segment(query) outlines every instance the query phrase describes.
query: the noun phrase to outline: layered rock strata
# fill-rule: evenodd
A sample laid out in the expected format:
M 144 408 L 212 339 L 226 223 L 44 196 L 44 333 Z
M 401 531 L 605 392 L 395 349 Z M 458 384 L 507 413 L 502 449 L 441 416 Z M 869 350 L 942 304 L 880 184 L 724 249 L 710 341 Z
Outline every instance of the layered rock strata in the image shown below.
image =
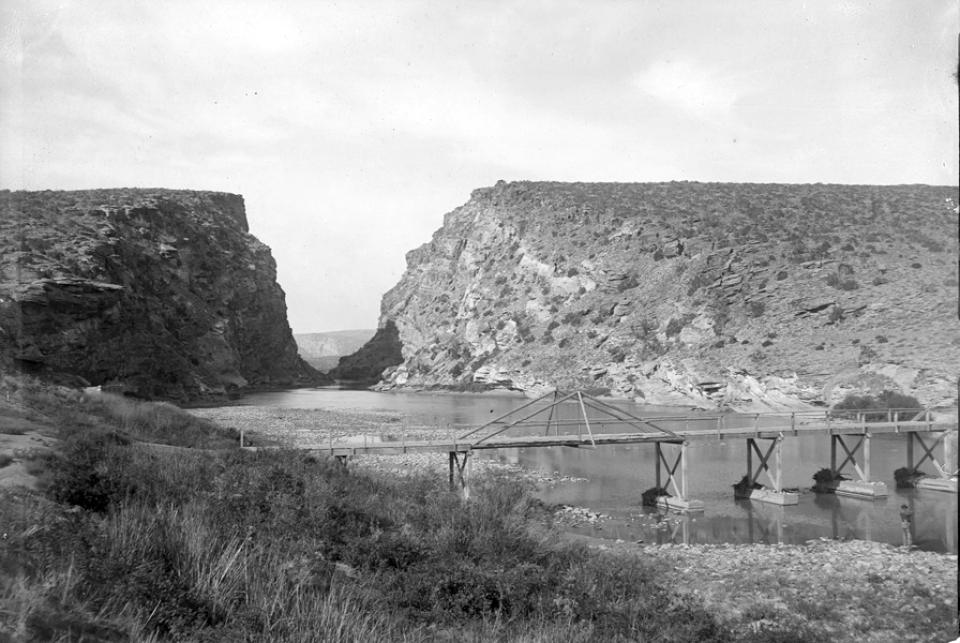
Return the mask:
M 319 375 L 300 359 L 286 317 L 285 295 L 276 281 L 276 266 L 268 247 L 249 234 L 242 196 L 222 193 L 163 190 L 119 189 L 65 192 L 0 192 L 0 356 L 7 367 L 16 367 L 76 383 L 105 384 L 138 396 L 189 399 L 257 387 L 302 384 L 316 381 Z
M 666 184 L 503 183 L 475 191 L 467 203 L 448 214 L 430 242 L 408 253 L 406 274 L 382 299 L 380 326 L 396 325 L 403 362 L 380 373 L 380 388 L 493 386 L 537 392 L 556 387 L 583 387 L 653 403 L 764 409 L 833 403 L 849 392 L 904 391 L 929 404 L 955 404 L 957 367 L 960 362 L 960 327 L 957 322 L 957 187 L 670 183 Z

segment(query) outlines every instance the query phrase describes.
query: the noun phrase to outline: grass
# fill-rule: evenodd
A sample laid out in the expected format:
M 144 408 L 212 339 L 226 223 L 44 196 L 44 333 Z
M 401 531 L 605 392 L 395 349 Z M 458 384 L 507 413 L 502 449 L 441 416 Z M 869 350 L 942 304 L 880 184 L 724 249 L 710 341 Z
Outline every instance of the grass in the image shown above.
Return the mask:
M 821 612 L 817 597 L 804 607 L 810 619 L 778 610 L 764 616 L 761 630 L 745 633 L 708 610 L 696 595 L 679 593 L 664 585 L 652 559 L 601 553 L 566 543 L 549 525 L 551 512 L 532 496 L 526 484 L 506 479 L 479 479 L 468 501 L 446 489 L 445 481 L 415 475 L 399 479 L 347 471 L 335 463 L 297 451 L 248 452 L 237 449 L 161 449 L 133 440 L 130 435 L 189 436 L 169 408 L 75 398 L 73 411 L 42 408 L 34 395 L 32 411 L 90 423 L 62 427 L 58 451 L 32 462 L 46 465 L 39 492 L 10 489 L 0 496 L 0 640 L 395 641 L 511 641 L 577 643 L 592 641 L 822 641 L 821 632 L 806 622 Z M 63 391 L 51 390 L 48 401 L 62 401 Z
M 477 639 L 573 640 L 723 640 L 724 633 L 701 607 L 660 587 L 639 561 L 625 563 L 560 544 L 553 534 L 531 532 L 530 520 L 543 510 L 521 484 L 501 482 L 481 486 L 468 503 L 440 487 L 439 481 L 419 478 L 396 482 L 350 474 L 330 463 L 290 452 L 172 455 L 117 441 L 111 433 L 67 438 L 41 501 L 26 494 L 3 496 L 0 513 L 12 517 L 0 553 L 6 573 L 0 588 L 0 632 L 31 639 L 91 635 L 216 640 L 311 640 L 319 631 L 325 640 L 460 640 L 460 632 Z
M 62 435 L 69 436 L 75 433 L 87 433 L 94 429 L 112 431 L 123 439 L 181 447 L 210 449 L 234 447 L 239 444 L 239 433 L 194 416 L 172 404 L 160 402 L 145 402 L 119 395 L 103 393 L 89 394 L 73 389 L 46 385 L 36 378 L 4 376 L 0 380 L 0 394 L 17 400 L 23 408 L 22 413 L 29 419 L 53 427 Z
M 76 395 L 71 411 L 62 404 L 62 390 L 35 390 L 29 397 L 32 410 L 75 422 L 61 428 L 59 449 L 45 458 L 41 494 L 10 490 L 0 495 L 3 538 L 0 547 L 0 640 L 86 640 L 331 641 L 519 640 L 532 641 L 645 640 L 669 641 L 726 640 L 729 636 L 700 605 L 661 586 L 643 563 L 593 554 L 583 546 L 562 545 L 556 532 L 542 526 L 549 513 L 522 483 L 501 480 L 481 482 L 466 502 L 439 480 L 414 476 L 400 480 L 352 473 L 335 464 L 299 452 L 179 449 L 159 449 L 136 441 L 143 437 L 203 443 L 173 407 L 108 398 L 95 400 Z

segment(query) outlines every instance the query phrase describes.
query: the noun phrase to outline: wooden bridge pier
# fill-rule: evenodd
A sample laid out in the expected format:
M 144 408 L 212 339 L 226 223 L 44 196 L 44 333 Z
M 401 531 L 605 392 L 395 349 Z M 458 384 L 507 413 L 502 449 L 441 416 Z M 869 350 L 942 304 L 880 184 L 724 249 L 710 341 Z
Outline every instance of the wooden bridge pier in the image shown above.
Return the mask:
M 889 494 L 885 482 L 871 479 L 871 432 L 864 428 L 862 432 L 844 435 L 830 434 L 830 471 L 834 480 L 816 484 L 814 490 L 820 492 L 829 492 L 839 495 L 867 499 L 885 498 Z M 852 473 L 856 474 L 856 479 L 840 479 L 847 464 L 852 465 Z M 838 457 L 842 449 L 844 456 L 838 465 Z
M 686 441 L 676 442 L 655 442 L 656 454 L 656 489 L 664 488 L 673 495 L 657 497 L 657 505 L 663 508 L 684 512 L 704 511 L 705 506 L 702 501 L 689 498 L 687 480 L 687 451 L 690 443 Z M 675 450 L 670 454 L 675 456 L 671 465 L 664 453 L 664 445 L 668 445 Z M 662 474 L 665 470 L 666 480 L 664 483 Z M 680 473 L 676 474 L 679 467 Z
M 735 497 L 739 499 L 749 499 L 779 505 L 795 505 L 799 503 L 799 493 L 783 490 L 782 481 L 783 466 L 782 447 L 784 437 L 781 432 L 778 436 L 770 438 L 747 438 L 747 473 L 746 486 L 735 486 Z M 765 475 L 770 487 L 755 488 L 759 483 L 761 473 Z M 768 441 L 768 447 L 765 452 L 758 446 L 759 439 Z M 754 453 L 759 459 L 757 466 L 753 467 L 753 457 Z M 770 460 L 772 454 L 773 458 L 772 466 Z
M 459 489 L 464 495 L 468 495 L 468 462 L 471 451 L 449 451 L 449 487 L 451 491 L 455 491 Z
M 906 467 L 910 470 L 918 470 L 929 459 L 937 473 L 936 477 L 925 477 L 916 482 L 916 488 L 958 493 L 957 479 L 958 473 L 957 464 L 956 437 L 946 432 L 932 434 L 932 442 L 928 444 L 918 433 L 907 433 Z M 943 458 L 942 463 L 935 455 L 935 450 L 939 444 L 943 444 Z M 914 462 L 915 446 L 919 446 L 923 453 L 919 461 Z

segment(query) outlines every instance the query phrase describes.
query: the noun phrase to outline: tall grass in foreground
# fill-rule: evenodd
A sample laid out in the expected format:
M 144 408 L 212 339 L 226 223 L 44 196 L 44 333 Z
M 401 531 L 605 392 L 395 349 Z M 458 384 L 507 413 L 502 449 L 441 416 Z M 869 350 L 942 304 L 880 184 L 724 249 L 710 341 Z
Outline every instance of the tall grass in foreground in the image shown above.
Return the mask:
M 504 640 L 535 641 L 643 640 L 648 641 L 724 640 L 726 635 L 700 605 L 663 589 L 640 562 L 595 556 L 581 547 L 561 546 L 553 533 L 530 529 L 543 510 L 522 484 L 504 481 L 482 484 L 468 503 L 442 488 L 438 480 L 419 478 L 397 481 L 347 473 L 337 466 L 296 452 L 159 452 L 118 438 L 113 431 L 67 431 L 59 454 L 51 461 L 45 499 L 22 492 L 0 496 L 0 514 L 7 537 L 0 545 L 0 634 L 26 640 L 97 639 L 101 640 L 308 641 Z

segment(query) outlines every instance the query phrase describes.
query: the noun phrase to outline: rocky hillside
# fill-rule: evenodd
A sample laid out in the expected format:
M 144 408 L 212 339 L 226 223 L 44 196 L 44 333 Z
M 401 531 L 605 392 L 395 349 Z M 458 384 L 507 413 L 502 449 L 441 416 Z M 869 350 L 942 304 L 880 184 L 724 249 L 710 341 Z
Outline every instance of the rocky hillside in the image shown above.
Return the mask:
M 336 367 L 328 373 L 337 380 L 345 380 L 364 383 L 376 383 L 384 369 L 403 363 L 402 347 L 397 327 L 391 319 L 386 319 L 370 341 L 365 344 L 355 353 L 341 357 Z
M 222 193 L 161 190 L 118 189 L 66 192 L 0 192 L 0 357 L 4 364 L 76 384 L 109 384 L 139 396 L 187 399 L 221 394 L 251 386 L 280 386 L 314 381 L 319 375 L 300 359 L 286 317 L 284 293 L 276 282 L 275 264 L 268 247 L 249 234 L 242 196 Z
M 326 371 L 336 366 L 340 357 L 351 354 L 360 348 L 374 336 L 376 330 L 370 329 L 362 329 L 298 334 L 294 335 L 300 356 L 312 366 L 322 371 Z
M 468 202 L 447 215 L 432 241 L 408 253 L 406 274 L 383 298 L 380 325 L 395 324 L 402 347 L 402 363 L 383 372 L 380 387 L 498 386 L 535 392 L 555 387 L 587 387 L 648 402 L 748 408 L 780 408 L 833 402 L 851 391 L 901 390 L 932 404 L 954 404 L 960 351 L 960 326 L 957 322 L 957 187 L 667 183 L 654 184 L 502 183 L 475 191 Z

